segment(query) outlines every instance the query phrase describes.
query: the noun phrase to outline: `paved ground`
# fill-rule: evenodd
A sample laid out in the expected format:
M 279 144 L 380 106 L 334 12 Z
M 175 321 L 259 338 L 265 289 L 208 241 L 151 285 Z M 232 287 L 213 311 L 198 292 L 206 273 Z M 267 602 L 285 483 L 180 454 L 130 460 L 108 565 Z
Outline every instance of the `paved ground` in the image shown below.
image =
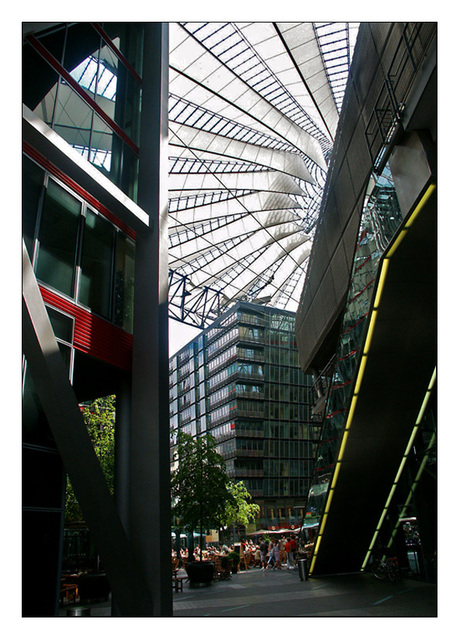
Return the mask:
M 231 581 L 216 582 L 206 587 L 191 587 L 185 583 L 183 592 L 174 593 L 174 616 L 191 617 L 386 617 L 435 617 L 437 613 L 436 585 L 405 578 L 400 584 L 393 584 L 387 581 L 380 582 L 369 574 L 358 574 L 312 578 L 302 582 L 297 571 L 278 570 L 262 571 L 254 569 L 233 576 Z
M 262 571 L 255 569 L 233 575 L 230 581 L 214 582 L 208 586 L 191 587 L 185 580 L 183 592 L 173 592 L 173 617 L 180 617 L 338 617 L 358 617 L 362 618 L 379 617 L 437 617 L 437 586 L 405 577 L 399 585 L 377 580 L 369 573 L 311 578 L 302 582 L 297 571 L 288 571 L 284 568 L 280 570 Z M 91 606 L 91 616 L 111 616 L 110 603 L 101 603 Z M 182 569 L 178 575 L 187 576 Z M 63 608 L 59 615 L 67 615 Z

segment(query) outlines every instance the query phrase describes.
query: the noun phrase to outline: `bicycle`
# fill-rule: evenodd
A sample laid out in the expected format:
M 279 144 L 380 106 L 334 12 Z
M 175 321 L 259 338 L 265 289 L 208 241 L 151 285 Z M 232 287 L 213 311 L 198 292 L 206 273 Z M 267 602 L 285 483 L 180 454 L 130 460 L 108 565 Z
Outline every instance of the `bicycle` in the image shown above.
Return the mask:
M 397 557 L 391 557 L 387 558 L 383 557 L 374 561 L 371 568 L 374 577 L 380 580 L 387 578 L 392 582 L 399 582 L 401 579 L 401 574 Z

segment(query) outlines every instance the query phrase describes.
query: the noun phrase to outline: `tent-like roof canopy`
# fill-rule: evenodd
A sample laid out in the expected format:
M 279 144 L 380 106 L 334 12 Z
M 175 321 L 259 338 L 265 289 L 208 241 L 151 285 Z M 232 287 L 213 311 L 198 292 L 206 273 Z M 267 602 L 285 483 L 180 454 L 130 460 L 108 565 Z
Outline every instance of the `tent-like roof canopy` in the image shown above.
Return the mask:
M 326 176 L 328 159 L 334 139 L 358 25 L 345 23 L 174 23 L 170 24 L 169 171 L 169 204 L 170 314 L 173 318 L 203 328 L 235 300 L 246 300 L 296 311 L 306 270 Z

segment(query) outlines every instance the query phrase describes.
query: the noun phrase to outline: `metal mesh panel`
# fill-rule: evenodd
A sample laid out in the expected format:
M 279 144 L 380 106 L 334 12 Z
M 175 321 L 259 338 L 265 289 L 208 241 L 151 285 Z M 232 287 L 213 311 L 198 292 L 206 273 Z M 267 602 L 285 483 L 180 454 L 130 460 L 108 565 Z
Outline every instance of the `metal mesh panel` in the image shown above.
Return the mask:
M 346 246 L 346 240 L 342 238 L 342 241 L 338 247 L 334 258 L 333 279 L 334 289 L 337 295 L 339 295 L 347 290 L 350 270 L 350 257 L 349 252 L 347 255 Z
M 342 227 L 336 205 L 335 199 L 330 199 L 328 203 L 327 214 L 324 219 L 325 239 L 329 254 L 333 255 L 340 238 L 342 231 Z
M 360 105 L 364 105 L 366 101 L 369 90 L 378 65 L 379 60 L 375 48 L 373 40 L 371 36 L 369 24 L 364 23 L 361 27 L 356 46 L 354 63 L 351 68 L 350 72 L 353 84 L 355 88 L 357 98 Z M 359 55 L 360 51 L 365 52 L 365 56 Z
M 364 196 L 362 196 L 357 202 L 347 225 L 343 233 L 342 240 L 342 244 L 349 267 L 351 269 L 356 244 Z
M 352 186 L 351 178 L 347 162 L 344 162 L 336 179 L 335 184 L 335 190 L 337 198 L 337 203 L 340 213 L 340 217 L 342 220 L 347 220 L 352 210 L 354 204 L 355 198 Z
M 370 170 L 370 157 L 368 148 L 365 141 L 364 130 L 365 132 L 363 120 L 359 119 L 355 131 L 347 151 L 347 161 L 349 168 L 353 189 L 355 194 L 359 194 L 360 190 L 363 188 L 363 184 L 367 183 Z
M 323 221 L 320 221 L 317 227 L 313 249 L 315 257 L 315 262 L 311 267 L 309 274 L 309 282 L 310 286 L 314 287 L 314 291 L 320 284 L 321 280 L 329 262 L 329 253 L 327 249 L 326 236 L 326 230 Z
M 385 50 L 388 49 L 388 38 L 396 33 L 396 37 L 398 37 L 398 33 L 400 33 L 403 25 L 403 23 L 380 22 L 374 22 L 369 24 L 370 29 L 377 54 L 381 59 L 385 54 Z

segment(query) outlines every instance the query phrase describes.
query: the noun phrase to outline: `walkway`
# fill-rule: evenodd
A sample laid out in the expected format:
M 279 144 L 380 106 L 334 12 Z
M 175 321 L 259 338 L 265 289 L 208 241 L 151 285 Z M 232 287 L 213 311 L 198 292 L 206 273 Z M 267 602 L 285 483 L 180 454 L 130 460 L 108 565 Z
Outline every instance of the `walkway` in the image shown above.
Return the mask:
M 230 581 L 214 582 L 208 586 L 191 587 L 184 579 L 183 592 L 173 592 L 173 617 L 437 617 L 437 585 L 407 578 L 398 584 L 377 581 L 371 574 L 365 573 L 311 578 L 306 581 L 301 581 L 297 570 L 291 571 L 284 569 L 264 571 L 252 569 L 233 575 Z M 109 602 L 91 604 L 91 616 L 111 616 L 111 610 Z M 61 608 L 60 615 L 66 615 L 66 610 Z M 179 575 L 186 576 L 185 571 L 180 570 Z
M 185 582 L 183 592 L 174 593 L 174 616 L 197 617 L 207 616 L 218 617 L 342 617 L 346 616 L 359 617 L 435 617 L 437 613 L 437 590 L 435 585 L 411 579 L 405 579 L 399 584 L 378 581 L 370 574 L 358 574 L 323 577 L 300 581 L 298 571 L 289 571 L 281 570 L 262 571 L 255 569 L 233 575 L 232 580 L 214 583 L 206 587 L 191 587 Z

